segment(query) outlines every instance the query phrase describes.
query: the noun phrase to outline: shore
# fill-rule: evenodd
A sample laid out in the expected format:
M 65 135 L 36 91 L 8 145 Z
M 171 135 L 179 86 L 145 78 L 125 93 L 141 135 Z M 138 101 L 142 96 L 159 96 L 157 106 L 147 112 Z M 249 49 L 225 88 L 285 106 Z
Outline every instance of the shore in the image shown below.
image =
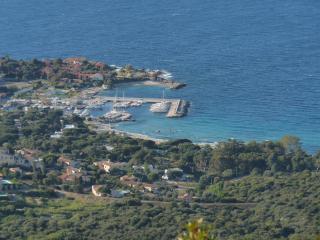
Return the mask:
M 97 121 L 85 121 L 85 123 L 89 125 L 92 129 L 93 130 L 97 132 L 104 132 L 113 133 L 118 135 L 127 136 L 133 138 L 153 141 L 157 143 L 162 143 L 167 141 L 169 140 L 164 139 L 154 138 L 144 134 L 128 132 L 117 129 L 112 126 L 108 124 L 101 123 Z
M 85 123 L 92 127 L 93 130 L 97 132 L 105 132 L 112 133 L 123 136 L 126 136 L 137 139 L 149 140 L 153 141 L 157 144 L 167 142 L 175 139 L 170 139 L 156 138 L 149 136 L 149 135 L 131 132 L 121 130 L 117 129 L 112 126 L 108 124 L 104 124 L 96 121 L 86 121 Z M 193 144 L 198 145 L 201 147 L 208 145 L 214 148 L 215 147 L 217 146 L 218 142 L 193 142 Z
M 117 86 L 125 84 L 139 85 L 150 86 L 154 86 L 167 88 L 172 89 L 179 89 L 184 87 L 187 85 L 184 83 L 178 82 L 170 80 L 163 80 L 159 81 L 153 80 L 143 80 L 141 81 L 137 81 L 119 82 L 115 82 L 114 85 Z
M 149 140 L 153 141 L 157 144 L 158 144 L 170 141 L 175 139 L 168 139 L 154 138 L 148 135 L 137 133 L 128 132 L 120 130 L 113 128 L 112 127 L 109 131 L 119 135 L 128 136 L 132 138 L 138 139 Z M 218 142 L 193 142 L 193 144 L 203 147 L 207 145 L 211 146 L 213 148 L 217 146 Z
M 160 81 L 147 80 L 142 82 L 144 84 L 142 85 L 151 86 L 158 86 L 165 87 L 171 89 L 179 89 L 184 87 L 187 85 L 184 83 L 182 83 L 171 80 L 165 79 L 163 79 Z

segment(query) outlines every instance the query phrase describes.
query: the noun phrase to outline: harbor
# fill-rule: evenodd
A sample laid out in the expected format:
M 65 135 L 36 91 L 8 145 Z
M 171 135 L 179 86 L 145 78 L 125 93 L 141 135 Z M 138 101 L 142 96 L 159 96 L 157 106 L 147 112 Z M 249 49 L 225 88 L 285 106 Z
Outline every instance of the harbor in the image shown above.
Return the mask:
M 167 112 L 166 116 L 169 118 L 182 117 L 186 115 L 188 110 L 189 103 L 187 101 L 180 99 L 175 99 L 155 98 L 143 98 L 127 97 L 119 98 L 115 99 L 115 97 L 102 97 L 100 101 L 112 102 L 121 103 L 135 103 L 140 102 L 143 104 L 149 103 L 154 104 L 162 103 L 164 102 L 169 104 L 170 106 L 168 111 Z
M 123 92 L 123 97 L 118 97 L 117 93 L 113 96 L 100 95 L 103 90 L 104 89 L 95 87 L 86 89 L 70 97 L 68 96 L 69 92 L 64 90 L 59 91 L 49 88 L 43 92 L 37 91 L 37 98 L 14 98 L 10 99 L 2 105 L 2 109 L 10 109 L 18 107 L 22 107 L 26 110 L 31 107 L 40 108 L 40 109 L 49 108 L 63 110 L 65 115 L 70 115 L 74 114 L 81 117 L 95 119 L 103 123 L 116 123 L 128 121 L 135 121 L 134 115 L 136 115 L 134 110 L 129 113 L 127 109 L 132 108 L 136 108 L 147 105 L 149 111 L 156 115 L 164 114 L 168 118 L 179 118 L 184 116 L 188 113 L 189 102 L 178 98 L 165 98 L 163 93 L 162 98 L 142 97 L 125 97 Z

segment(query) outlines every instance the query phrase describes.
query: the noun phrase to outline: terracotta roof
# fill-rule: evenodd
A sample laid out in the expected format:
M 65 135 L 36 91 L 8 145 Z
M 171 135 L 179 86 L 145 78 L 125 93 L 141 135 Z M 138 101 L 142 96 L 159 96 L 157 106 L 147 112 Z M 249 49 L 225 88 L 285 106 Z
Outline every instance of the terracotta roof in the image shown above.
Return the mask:
M 84 57 L 69 57 L 71 58 L 67 58 L 63 60 L 63 62 L 68 63 L 73 63 L 71 64 L 78 62 L 82 62 L 86 60 L 86 58 Z
M 126 181 L 124 182 L 133 181 L 137 181 L 138 180 L 135 176 L 131 176 L 125 175 L 121 177 L 120 176 L 120 181 Z
M 71 159 L 67 157 L 62 155 L 62 156 L 59 157 L 57 161 L 61 163 L 63 163 L 67 165 L 71 165 L 72 161 Z

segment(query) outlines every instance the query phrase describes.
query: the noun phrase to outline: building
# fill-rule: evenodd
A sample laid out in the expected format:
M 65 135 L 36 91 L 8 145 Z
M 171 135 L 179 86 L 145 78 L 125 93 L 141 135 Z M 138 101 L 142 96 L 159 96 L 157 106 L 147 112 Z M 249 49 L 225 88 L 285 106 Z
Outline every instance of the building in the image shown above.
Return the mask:
M 104 186 L 102 185 L 92 185 L 92 192 L 95 196 L 100 197 L 104 195 L 100 192 L 100 189 Z
M 25 159 L 19 154 L 10 154 L 8 150 L 4 148 L 1 148 L 0 151 L 0 165 L 16 166 L 31 167 L 31 166 L 30 162 L 26 159 Z
M 161 178 L 164 180 L 175 180 L 181 178 L 183 175 L 183 170 L 179 168 L 171 168 L 169 169 L 165 169 L 164 176 L 163 174 Z
M 58 163 L 63 164 L 69 166 L 73 165 L 72 164 L 72 160 L 69 158 L 63 155 L 61 156 L 57 159 L 57 161 Z
M 94 65 L 98 68 L 102 69 L 106 67 L 107 65 L 105 63 L 101 62 L 95 62 L 95 64 Z
M 139 170 L 148 171 L 152 173 L 158 173 L 158 169 L 152 165 L 151 164 L 144 166 L 137 166 L 135 165 L 131 167 L 135 170 Z
M 61 138 L 63 134 L 62 131 L 55 131 L 55 133 L 51 135 L 50 134 L 50 138 L 53 138 L 57 139 Z
M 87 59 L 84 57 L 69 57 L 71 58 L 67 58 L 62 61 L 67 64 L 78 65 L 82 65 Z
M 22 169 L 19 167 L 12 167 L 14 168 L 9 168 L 9 172 L 14 174 L 18 173 L 21 174 L 22 173 Z
M 192 200 L 193 199 L 191 194 L 187 193 L 184 194 L 180 196 L 179 194 L 178 199 L 186 202 L 191 202 Z
M 125 176 L 120 177 L 120 181 L 125 185 L 129 187 L 134 188 L 140 190 L 144 192 L 144 191 L 151 192 L 155 192 L 157 191 L 157 187 L 153 184 L 146 183 L 140 182 L 138 182 L 138 178 L 137 178 L 133 176 L 123 175 Z
M 111 169 L 114 168 L 119 168 L 123 167 L 127 165 L 127 163 L 119 162 L 112 162 L 109 160 L 105 161 L 93 162 L 95 163 L 93 164 L 99 168 L 99 169 L 103 170 L 107 173 L 110 173 Z
M 96 73 L 92 75 L 89 77 L 93 80 L 98 81 L 103 81 L 104 79 L 104 78 L 103 74 L 99 73 Z
M 152 193 L 157 192 L 158 189 L 156 185 L 147 183 L 143 183 L 142 185 L 144 190 L 150 192 L 154 192 Z
M 134 176 L 125 175 L 121 177 L 120 176 L 120 181 L 123 182 L 132 182 L 132 181 L 136 182 L 138 179 Z
M 111 192 L 111 196 L 115 198 L 119 198 L 124 197 L 124 196 L 129 194 L 131 192 L 128 190 L 118 190 L 112 189 Z
M 15 184 L 14 184 L 9 180 L 0 179 L 0 191 L 13 190 L 15 188 Z
M 75 125 L 73 124 L 66 124 L 64 127 L 64 129 L 74 129 L 75 127 Z
M 80 169 L 69 166 L 65 169 L 67 170 L 60 176 L 58 177 L 60 178 L 62 182 L 73 182 L 80 179 L 83 175 Z
M 40 152 L 36 150 L 30 149 L 22 149 L 17 151 L 16 150 L 17 155 L 18 155 L 27 161 L 28 163 L 27 165 L 32 167 L 33 166 L 37 168 L 40 168 L 43 160 L 42 158 L 39 158 Z

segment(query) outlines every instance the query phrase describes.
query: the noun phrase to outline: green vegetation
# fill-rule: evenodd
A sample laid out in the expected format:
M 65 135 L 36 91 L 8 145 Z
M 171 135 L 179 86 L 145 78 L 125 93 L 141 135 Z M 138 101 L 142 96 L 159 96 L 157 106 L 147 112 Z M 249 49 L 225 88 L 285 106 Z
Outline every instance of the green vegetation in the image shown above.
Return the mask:
M 299 139 L 293 136 L 286 136 L 277 142 L 252 142 L 246 143 L 234 140 L 223 142 L 214 147 L 206 146 L 200 147 L 187 140 L 178 140 L 157 144 L 152 141 L 135 139 L 110 133 L 97 133 L 89 128 L 82 118 L 75 116 L 63 116 L 62 111 L 49 109 L 41 110 L 32 108 L 27 111 L 17 110 L 0 112 L 0 144 L 12 154 L 18 149 L 32 149 L 41 160 L 39 166 L 21 167 L 26 173 L 10 172 L 8 166 L 4 165 L 0 168 L 1 174 L 20 186 L 13 189 L 16 195 L 15 199 L 1 199 L 0 218 L 0 239 L 101 239 L 105 238 L 112 239 L 175 239 L 182 232 L 181 239 L 276 239 L 313 239 L 320 234 L 320 190 L 319 172 L 320 154 L 310 155 L 302 149 Z M 152 183 L 158 188 L 156 193 L 146 193 L 124 184 L 119 178 L 124 175 L 135 177 L 141 183 Z M 62 156 L 67 157 L 86 179 L 77 178 L 72 181 L 64 181 L 60 176 L 66 172 L 66 166 L 57 160 Z M 126 164 L 113 168 L 108 174 L 92 163 L 106 159 Z M 132 192 L 130 196 L 117 200 L 110 198 L 111 188 L 128 189 Z M 93 184 L 103 185 L 101 192 L 107 197 L 101 198 L 88 194 Z M 184 226 L 189 220 L 203 218 L 205 226 L 194 222 L 189 225 L 189 233 L 185 232 Z M 166 169 L 172 169 L 167 172 L 168 177 L 176 181 L 176 186 L 160 180 Z M 58 196 L 56 191 L 67 191 L 66 197 Z M 61 132 L 61 138 L 50 137 L 57 131 Z M 187 200 L 183 201 L 176 198 L 186 195 Z M 68 196 L 72 192 L 82 193 Z M 75 126 L 66 129 L 67 124 Z M 152 171 L 150 164 L 158 171 Z
M 43 76 L 41 70 L 44 66 L 44 63 L 36 59 L 30 60 L 32 61 L 14 60 L 7 56 L 0 58 L 0 74 L 1 74 L 6 78 L 10 78 L 20 80 L 29 80 L 38 79 L 42 77 Z
M 188 223 L 186 226 L 187 231 L 181 234 L 178 238 L 178 240 L 214 240 L 214 238 L 210 237 L 209 234 L 209 228 L 208 226 L 203 224 L 203 219 L 199 219 Z
M 5 79 L 10 82 L 10 80 L 15 81 L 22 82 L 38 80 L 44 80 L 51 86 L 58 88 L 64 88 L 68 89 L 75 88 L 80 88 L 96 86 L 100 86 L 104 84 L 110 87 L 116 82 L 149 80 L 154 79 L 157 75 L 150 75 L 147 71 L 133 68 L 131 65 L 126 65 L 117 72 L 117 69 L 101 62 L 89 61 L 84 57 L 62 59 L 44 60 L 33 59 L 31 60 L 16 60 L 7 56 L 0 58 L 0 77 Z M 39 82 L 34 88 L 39 88 L 43 83 Z
M 138 239 L 175 239 L 182 232 L 185 224 L 191 219 L 203 218 L 205 224 L 209 225 L 210 236 L 221 239 L 314 239 L 320 232 L 319 224 L 320 220 L 319 187 L 319 174 L 306 171 L 302 173 L 290 174 L 281 174 L 273 177 L 249 176 L 239 180 L 225 182 L 225 191 L 227 195 L 240 201 L 257 202 L 252 208 L 232 207 L 224 206 L 209 208 L 204 208 L 197 204 L 177 203 L 165 204 L 157 203 L 153 204 L 147 203 L 138 204 L 135 202 L 124 199 L 113 202 L 93 197 L 89 198 L 70 199 L 64 198 L 30 197 L 26 196 L 14 203 L 1 201 L 0 236 L 4 239 L 106 239 Z

